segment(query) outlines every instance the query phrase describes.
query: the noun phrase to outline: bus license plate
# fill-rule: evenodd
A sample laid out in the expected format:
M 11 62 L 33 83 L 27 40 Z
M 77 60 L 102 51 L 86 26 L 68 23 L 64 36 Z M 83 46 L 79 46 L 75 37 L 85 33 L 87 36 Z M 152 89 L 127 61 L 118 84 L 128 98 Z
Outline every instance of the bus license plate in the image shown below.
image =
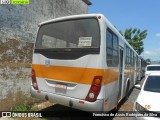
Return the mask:
M 67 86 L 68 85 L 60 84 L 56 84 L 55 87 L 55 92 L 61 94 L 66 94 Z

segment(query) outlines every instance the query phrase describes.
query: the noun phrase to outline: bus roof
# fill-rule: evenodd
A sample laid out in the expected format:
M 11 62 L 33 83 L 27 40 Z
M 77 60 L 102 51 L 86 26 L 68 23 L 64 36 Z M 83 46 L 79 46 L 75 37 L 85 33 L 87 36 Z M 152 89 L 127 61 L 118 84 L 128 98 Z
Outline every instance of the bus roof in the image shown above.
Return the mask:
M 82 14 L 78 15 L 74 15 L 61 17 L 53 19 L 46 21 L 43 22 L 39 24 L 39 26 L 50 23 L 60 21 L 72 19 L 84 18 L 93 17 L 100 16 L 104 16 L 101 14 Z

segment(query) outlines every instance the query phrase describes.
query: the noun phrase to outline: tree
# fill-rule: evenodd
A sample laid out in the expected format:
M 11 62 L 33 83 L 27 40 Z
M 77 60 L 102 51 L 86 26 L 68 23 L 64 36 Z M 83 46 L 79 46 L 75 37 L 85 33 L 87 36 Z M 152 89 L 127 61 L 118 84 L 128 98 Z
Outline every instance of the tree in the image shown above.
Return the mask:
M 149 64 L 151 64 L 151 60 L 150 59 L 146 59 L 146 63 Z
M 142 30 L 135 28 L 134 29 L 130 28 L 128 29 L 126 29 L 124 33 L 121 31 L 119 31 L 129 43 L 139 55 L 144 51 L 143 42 L 143 41 L 147 36 L 147 30 L 140 31 Z

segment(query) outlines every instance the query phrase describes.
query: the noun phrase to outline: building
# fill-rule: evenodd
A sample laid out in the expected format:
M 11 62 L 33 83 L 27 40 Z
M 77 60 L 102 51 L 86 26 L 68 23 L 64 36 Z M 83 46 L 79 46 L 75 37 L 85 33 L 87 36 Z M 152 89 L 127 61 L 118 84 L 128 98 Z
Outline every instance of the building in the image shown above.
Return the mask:
M 88 6 L 92 3 L 87 0 L 30 0 L 30 5 L 0 5 L 0 62 L 0 107 L 0 111 L 10 110 L 14 105 L 26 102 L 35 102 L 30 96 L 30 91 L 29 93 L 31 78 L 31 65 L 33 46 L 38 28 L 38 23 L 51 19 L 59 17 L 64 16 L 79 14 L 88 14 Z

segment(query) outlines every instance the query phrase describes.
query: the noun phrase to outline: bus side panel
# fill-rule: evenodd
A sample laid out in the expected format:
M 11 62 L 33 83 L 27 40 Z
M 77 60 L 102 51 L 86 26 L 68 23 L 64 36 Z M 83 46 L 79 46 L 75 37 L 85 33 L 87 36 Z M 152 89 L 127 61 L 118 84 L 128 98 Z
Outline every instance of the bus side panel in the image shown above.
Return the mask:
M 105 93 L 104 97 L 105 95 L 104 102 L 104 111 L 108 111 L 114 108 L 114 106 L 115 108 L 118 102 L 118 98 L 119 84 L 118 80 L 119 70 L 118 68 L 110 68 L 105 70 L 104 80 L 104 84 L 103 88 L 104 86 L 104 92 L 105 90 L 104 95 Z
M 131 89 L 134 85 L 134 67 L 132 65 L 130 69 L 131 69 L 130 75 L 131 75 L 130 88 Z
M 118 89 L 119 91 L 118 86 L 118 80 L 113 82 L 112 82 L 104 86 L 104 90 L 107 92 L 105 92 L 104 107 L 104 111 L 109 111 L 116 107 L 118 103 Z

